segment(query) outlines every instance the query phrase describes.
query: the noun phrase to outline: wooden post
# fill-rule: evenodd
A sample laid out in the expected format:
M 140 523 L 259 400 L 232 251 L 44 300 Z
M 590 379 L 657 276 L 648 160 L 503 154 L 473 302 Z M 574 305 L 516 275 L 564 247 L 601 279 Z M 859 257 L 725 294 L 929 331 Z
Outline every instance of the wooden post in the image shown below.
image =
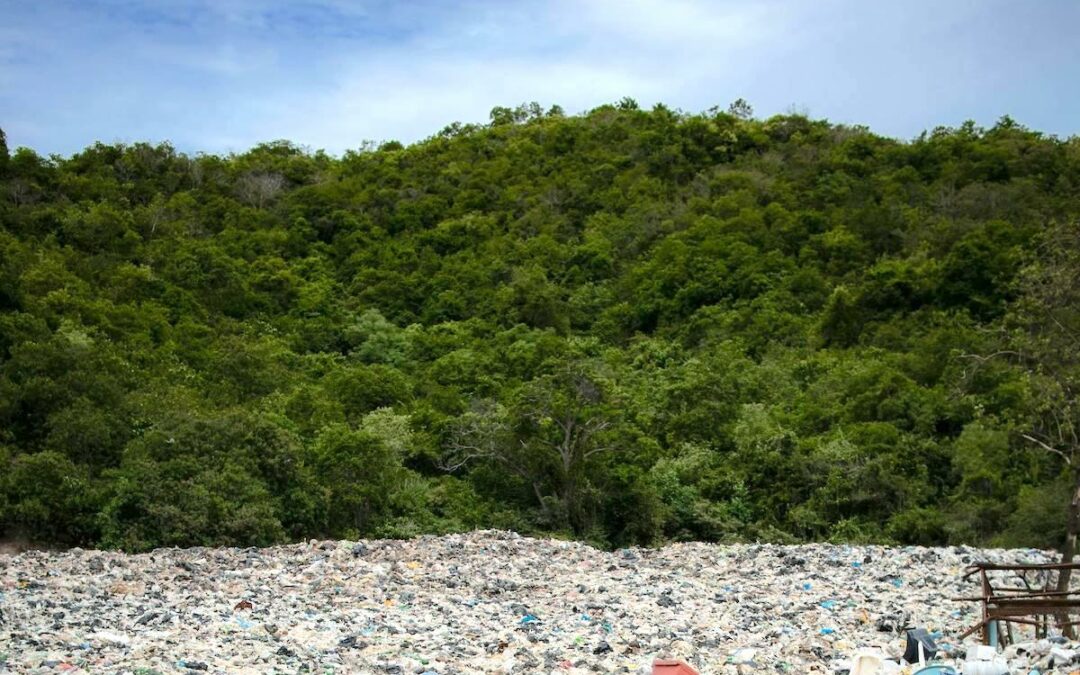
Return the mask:
M 983 596 L 981 604 L 982 608 L 983 630 L 983 642 L 987 645 L 991 645 L 991 632 L 995 633 L 994 638 L 996 638 L 996 630 L 992 630 L 989 620 L 988 604 L 993 592 L 989 582 L 986 569 L 981 569 L 980 576 Z

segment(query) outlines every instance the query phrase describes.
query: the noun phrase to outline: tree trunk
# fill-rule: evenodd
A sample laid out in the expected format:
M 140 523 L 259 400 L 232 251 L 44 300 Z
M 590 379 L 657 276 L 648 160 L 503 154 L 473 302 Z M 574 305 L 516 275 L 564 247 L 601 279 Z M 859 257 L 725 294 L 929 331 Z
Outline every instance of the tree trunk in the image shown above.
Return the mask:
M 568 477 L 562 494 L 563 508 L 566 515 L 567 523 L 576 535 L 580 535 L 584 534 L 584 527 L 578 511 L 579 502 L 577 494 L 578 490 L 576 477 Z
M 1074 470 L 1072 496 L 1069 505 L 1067 523 L 1067 531 L 1061 557 L 1061 563 L 1067 564 L 1073 562 L 1080 532 L 1080 470 Z M 1072 573 L 1072 569 L 1065 568 L 1059 572 L 1057 587 L 1057 592 L 1063 592 L 1069 589 Z M 1074 638 L 1074 628 L 1069 625 L 1062 625 L 1063 634 L 1070 639 Z M 1060 616 L 1059 623 L 1069 620 L 1067 616 Z
M 1066 539 L 1063 546 L 1061 563 L 1072 563 L 1074 559 L 1078 538 L 1080 534 L 1080 471 L 1073 470 L 1073 489 L 1068 511 Z M 1059 576 L 1057 590 L 1064 591 L 1068 589 L 1072 569 L 1064 569 Z
M 531 483 L 534 494 L 538 501 L 538 506 L 541 508 L 544 519 L 550 519 L 548 504 L 545 500 L 540 488 L 539 483 L 535 481 L 531 481 Z

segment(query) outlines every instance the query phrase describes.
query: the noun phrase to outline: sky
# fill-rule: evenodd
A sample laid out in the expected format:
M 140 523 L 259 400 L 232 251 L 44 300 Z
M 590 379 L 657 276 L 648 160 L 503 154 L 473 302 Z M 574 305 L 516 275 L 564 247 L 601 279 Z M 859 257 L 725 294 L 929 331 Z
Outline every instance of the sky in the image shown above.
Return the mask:
M 843 123 L 866 125 L 879 134 L 908 139 L 936 126 L 957 126 L 969 118 L 987 127 L 1006 114 L 1028 127 L 1063 137 L 1080 134 L 1080 0 L 536 0 L 391 1 L 365 0 L 0 0 L 0 124 L 11 146 L 26 146 L 44 154 L 70 155 L 95 142 L 169 141 L 182 152 L 241 152 L 260 142 L 281 139 L 337 154 L 372 140 L 412 142 L 431 136 L 453 121 L 486 123 L 491 108 L 535 101 L 577 113 L 630 96 L 647 108 L 658 102 L 692 113 L 746 98 L 760 117 L 794 111 Z

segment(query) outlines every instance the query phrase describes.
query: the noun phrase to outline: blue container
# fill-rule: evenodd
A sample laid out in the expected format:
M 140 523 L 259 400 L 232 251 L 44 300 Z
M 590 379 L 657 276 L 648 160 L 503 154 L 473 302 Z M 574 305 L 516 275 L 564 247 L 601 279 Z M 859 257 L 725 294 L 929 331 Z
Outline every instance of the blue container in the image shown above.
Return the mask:
M 915 672 L 914 675 L 959 675 L 953 667 L 944 665 L 930 665 L 922 668 Z

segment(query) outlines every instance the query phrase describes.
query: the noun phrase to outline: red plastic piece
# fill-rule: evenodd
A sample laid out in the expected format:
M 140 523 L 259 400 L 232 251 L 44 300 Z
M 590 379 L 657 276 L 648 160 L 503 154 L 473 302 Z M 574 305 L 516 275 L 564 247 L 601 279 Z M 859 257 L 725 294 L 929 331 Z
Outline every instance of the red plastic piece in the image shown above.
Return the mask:
M 693 668 L 684 661 L 680 659 L 656 659 L 653 664 L 652 675 L 699 675 L 698 671 Z

